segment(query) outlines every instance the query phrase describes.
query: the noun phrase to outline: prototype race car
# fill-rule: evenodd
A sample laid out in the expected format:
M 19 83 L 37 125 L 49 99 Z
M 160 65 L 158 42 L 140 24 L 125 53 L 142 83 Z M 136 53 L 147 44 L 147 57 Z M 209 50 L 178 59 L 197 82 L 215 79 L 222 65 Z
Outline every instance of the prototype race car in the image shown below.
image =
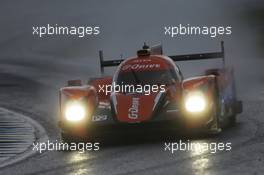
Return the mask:
M 171 56 L 167 56 L 163 55 L 161 46 L 158 46 L 150 48 L 145 44 L 142 50 L 137 51 L 137 56 L 125 59 L 111 60 L 105 61 L 103 58 L 103 52 L 99 51 L 101 71 L 104 74 L 104 67 L 119 66 L 113 76 L 103 76 L 99 78 L 92 78 L 86 85 L 82 85 L 80 80 L 69 80 L 67 86 L 60 89 L 60 113 L 59 126 L 61 129 L 61 135 L 63 140 L 78 136 L 88 136 L 98 132 L 101 130 L 105 131 L 119 129 L 125 132 L 128 128 L 132 128 L 152 126 L 157 129 L 161 123 L 169 127 L 180 127 L 185 129 L 200 128 L 211 133 L 219 133 L 225 126 L 233 126 L 236 121 L 236 115 L 242 112 L 242 102 L 237 100 L 236 93 L 233 68 L 226 68 L 225 63 L 224 44 L 222 40 L 221 45 L 221 52 L 205 53 Z M 180 69 L 174 62 L 196 60 L 213 59 L 215 58 L 222 58 L 223 64 L 223 68 L 205 70 L 204 74 L 200 76 L 184 79 Z

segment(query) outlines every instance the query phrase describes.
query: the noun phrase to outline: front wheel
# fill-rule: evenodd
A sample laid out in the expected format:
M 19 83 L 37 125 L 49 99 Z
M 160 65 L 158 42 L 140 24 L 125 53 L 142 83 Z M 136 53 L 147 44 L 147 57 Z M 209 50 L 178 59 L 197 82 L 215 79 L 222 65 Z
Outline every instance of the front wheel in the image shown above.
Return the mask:
M 61 141 L 65 143 L 70 143 L 78 141 L 77 140 L 77 138 L 70 134 L 69 133 L 61 132 Z
M 63 132 L 61 132 L 61 141 L 65 143 L 75 143 L 82 142 L 86 141 L 88 137 L 86 135 L 84 136 L 74 135 L 69 133 Z
M 209 134 L 216 135 L 221 133 L 222 131 L 222 129 L 220 125 L 219 119 L 216 112 L 212 115 L 214 115 L 213 118 L 214 116 L 214 120 L 208 131 Z
M 215 86 L 214 91 L 214 99 L 213 97 L 214 102 L 212 112 L 211 114 L 213 118 L 213 122 L 209 129 L 209 134 L 211 134 L 215 135 L 220 134 L 222 130 L 221 123 L 219 119 L 220 112 L 218 111 L 220 111 L 219 107 L 219 103 L 218 98 L 219 100 L 219 94 L 217 86 Z

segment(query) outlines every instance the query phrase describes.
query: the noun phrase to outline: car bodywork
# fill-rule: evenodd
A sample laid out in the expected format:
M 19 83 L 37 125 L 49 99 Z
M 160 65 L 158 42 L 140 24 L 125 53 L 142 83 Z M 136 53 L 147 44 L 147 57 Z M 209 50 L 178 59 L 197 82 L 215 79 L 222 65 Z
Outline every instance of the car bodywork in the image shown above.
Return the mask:
M 226 68 L 225 63 L 224 43 L 221 42 L 221 52 L 205 53 L 186 55 L 169 56 L 163 55 L 161 47 L 156 47 L 150 48 L 144 45 L 142 50 L 137 51 L 137 56 L 125 59 L 113 60 L 104 61 L 103 56 L 103 51 L 99 52 L 100 58 L 101 72 L 104 73 L 104 67 L 118 66 L 116 71 L 113 76 L 103 76 L 99 78 L 91 78 L 87 85 L 82 85 L 79 80 L 73 80 L 69 81 L 67 86 L 60 89 L 60 115 L 59 124 L 64 138 L 70 135 L 77 135 L 81 136 L 93 133 L 100 129 L 106 130 L 109 129 L 121 128 L 124 132 L 128 127 L 152 125 L 156 128 L 162 123 L 168 126 L 186 128 L 202 128 L 210 132 L 219 133 L 224 126 L 235 124 L 236 114 L 242 112 L 242 102 L 237 100 L 236 93 L 233 68 Z M 182 61 L 209 59 L 215 58 L 222 58 L 223 62 L 223 68 L 205 70 L 204 74 L 200 76 L 184 79 L 180 69 L 175 62 Z M 140 92 L 118 92 L 112 87 L 116 85 L 132 85 L 137 86 L 152 85 L 163 86 L 162 91 L 159 87 L 153 92 L 146 93 L 146 89 Z M 109 87 L 113 88 L 107 91 Z

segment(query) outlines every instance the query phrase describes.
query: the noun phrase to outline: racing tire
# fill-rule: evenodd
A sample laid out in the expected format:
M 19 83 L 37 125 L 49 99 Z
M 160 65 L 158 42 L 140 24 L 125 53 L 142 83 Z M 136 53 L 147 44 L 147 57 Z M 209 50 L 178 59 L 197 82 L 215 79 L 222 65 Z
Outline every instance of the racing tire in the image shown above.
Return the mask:
M 217 85 L 215 83 L 214 95 L 214 99 L 215 103 L 214 104 L 214 108 L 211 115 L 213 115 L 214 119 L 214 123 L 212 125 L 209 129 L 208 133 L 211 135 L 217 135 L 221 133 L 222 131 L 222 127 L 218 117 L 219 113 L 218 97 L 219 96 L 218 91 Z
M 222 131 L 222 130 L 219 119 L 217 115 L 218 114 L 215 110 L 214 114 L 213 114 L 215 119 L 213 120 L 215 120 L 211 127 L 208 129 L 208 134 L 211 135 L 217 135 L 221 133 Z
M 233 114 L 230 116 L 229 121 L 229 126 L 232 127 L 236 125 L 237 121 L 236 115 L 240 113 L 242 113 L 243 109 L 242 101 L 236 101 L 235 105 L 233 105 L 232 110 Z
M 229 117 L 229 125 L 230 127 L 234 127 L 236 124 L 237 120 L 236 119 L 236 115 L 235 114 Z
M 84 138 L 78 136 L 63 132 L 61 132 L 61 141 L 65 143 L 73 143 L 80 142 L 84 140 Z

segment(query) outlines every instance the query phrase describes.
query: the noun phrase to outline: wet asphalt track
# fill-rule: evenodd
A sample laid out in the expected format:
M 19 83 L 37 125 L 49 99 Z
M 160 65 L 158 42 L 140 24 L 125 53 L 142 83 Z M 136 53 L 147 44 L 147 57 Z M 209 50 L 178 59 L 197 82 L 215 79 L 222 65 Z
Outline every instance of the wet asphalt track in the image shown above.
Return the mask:
M 189 138 L 178 136 L 168 138 L 167 134 L 154 135 L 148 132 L 144 137 L 136 135 L 127 137 L 117 138 L 110 144 L 101 146 L 100 151 L 81 154 L 77 152 L 67 152 L 55 151 L 38 154 L 10 166 L 0 169 L 0 174 L 120 174 L 263 174 L 264 168 L 264 83 L 263 60 L 256 54 L 254 37 L 257 33 L 245 24 L 240 13 L 246 5 L 242 5 L 223 1 L 223 4 L 209 3 L 212 1 L 206 1 L 204 5 L 195 4 L 198 15 L 189 14 L 181 15 L 192 8 L 194 1 L 186 4 L 178 2 L 174 7 L 169 0 L 164 3 L 157 3 L 156 12 L 160 8 L 168 8 L 165 13 L 164 23 L 173 24 L 185 21 L 192 23 L 201 22 L 210 23 L 215 20 L 220 22 L 234 25 L 234 34 L 229 38 L 225 38 L 228 62 L 235 64 L 239 94 L 244 101 L 244 112 L 238 118 L 238 123 L 236 127 L 226 130 L 217 137 L 194 136 Z M 142 20 L 136 21 L 137 25 L 131 22 L 133 18 L 121 19 L 120 14 L 127 12 L 132 13 L 141 2 L 131 3 L 127 6 L 123 4 L 107 4 L 107 8 L 100 5 L 105 5 L 105 1 L 89 7 L 90 3 L 84 3 L 87 5 L 75 4 L 77 9 L 72 8 L 71 2 L 65 1 L 64 7 L 59 3 L 41 3 L 20 4 L 14 9 L 11 1 L 6 1 L 5 8 L 0 13 L 4 16 L 10 14 L 9 20 L 5 20 L 6 25 L 1 28 L 1 33 L 10 33 L 1 37 L 1 49 L 0 82 L 5 86 L 0 86 L 0 106 L 7 108 L 31 117 L 42 125 L 47 131 L 50 140 L 55 141 L 59 139 L 58 130 L 56 126 L 58 110 L 58 89 L 69 78 L 93 76 L 98 74 L 97 57 L 97 49 L 106 48 L 106 52 L 115 56 L 122 52 L 132 55 L 142 42 L 143 35 L 147 33 L 146 39 L 154 43 L 162 41 L 166 47 L 165 51 L 172 54 L 179 50 L 183 53 L 202 51 L 205 47 L 213 51 L 218 48 L 218 43 L 212 40 L 199 39 L 173 40 L 160 37 L 160 25 L 155 25 L 155 14 L 147 15 L 151 22 L 147 24 L 155 30 L 139 30 L 133 26 L 142 25 Z M 104 34 L 100 39 L 82 40 L 76 40 L 71 38 L 37 39 L 31 36 L 31 25 L 56 22 L 67 23 L 74 21 L 80 24 L 105 22 Z M 185 152 L 177 152 L 172 154 L 164 150 L 164 142 L 177 142 L 181 139 L 189 139 L 193 142 L 203 143 L 220 142 L 232 142 L 232 150 L 227 152 L 219 152 L 214 154 L 198 150 Z M 145 14 L 144 5 L 138 9 L 138 18 Z M 126 27 L 120 21 L 126 24 L 132 30 L 118 30 L 121 26 Z M 200 63 L 186 67 L 189 72 Z M 209 13 L 213 18 L 202 21 Z M 128 39 L 132 40 L 127 45 L 123 45 Z M 206 6 L 209 12 L 202 13 Z M 61 7 L 67 14 L 58 11 Z M 49 16 L 44 8 L 49 8 Z M 259 6 L 256 2 L 252 6 Z M 92 16 L 98 14 L 97 19 Z M 23 15 L 14 15 L 19 12 Z M 118 5 L 122 5 L 117 11 Z M 132 35 L 131 31 L 137 33 Z
M 262 174 L 264 161 L 264 118 L 263 120 L 264 104 L 262 101 L 245 101 L 245 109 L 243 114 L 239 116 L 237 126 L 224 131 L 219 137 L 206 137 L 202 136 L 186 137 L 177 136 L 168 138 L 168 135 L 164 134 L 157 136 L 148 133 L 143 137 L 136 135 L 118 139 L 105 146 L 101 146 L 100 151 L 94 152 L 87 152 L 82 154 L 77 152 L 58 152 L 56 151 L 37 154 L 25 160 L 10 166 L 1 169 L 0 174 L 40 174 L 159 174 L 163 173 L 170 174 L 232 174 Z M 17 82 L 17 86 L 11 88 L 0 89 L 1 106 L 5 106 L 30 116 L 34 119 L 39 121 L 47 130 L 51 140 L 55 141 L 58 137 L 57 130 L 55 126 L 55 119 L 52 119 L 52 112 L 45 109 L 39 108 L 39 105 L 47 105 L 41 93 L 37 94 L 48 87 L 46 87 L 22 78 L 4 74 L 1 78 L 2 82 L 6 78 L 10 81 Z M 197 150 L 185 152 L 178 151 L 172 154 L 164 150 L 164 142 L 179 142 L 179 139 L 189 139 L 193 142 L 197 143 L 224 142 L 232 142 L 232 150 L 225 152 L 218 152 L 214 154 Z M 34 86 L 30 89 L 25 88 L 29 83 Z M 43 120 L 39 120 L 41 116 Z

